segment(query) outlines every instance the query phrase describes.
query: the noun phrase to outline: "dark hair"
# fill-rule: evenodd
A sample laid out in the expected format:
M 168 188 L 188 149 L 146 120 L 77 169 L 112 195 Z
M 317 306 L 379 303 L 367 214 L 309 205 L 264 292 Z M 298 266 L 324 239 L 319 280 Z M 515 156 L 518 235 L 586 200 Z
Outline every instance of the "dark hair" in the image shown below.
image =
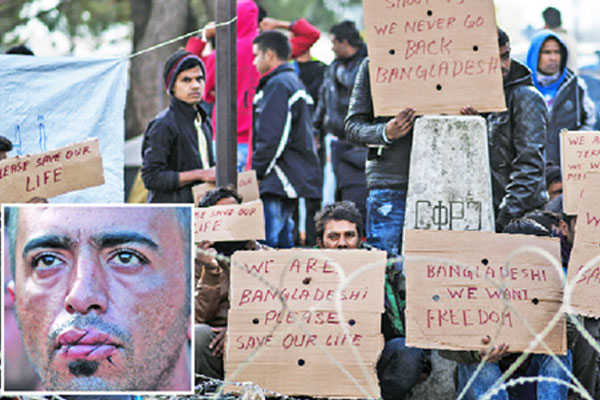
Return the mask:
M 560 214 L 558 214 L 548 210 L 534 210 L 525 214 L 524 218 L 533 220 L 541 225 L 549 231 L 552 232 L 554 226 L 558 226 L 560 218 Z
M 259 25 L 260 23 L 264 18 L 268 16 L 268 14 L 265 8 L 257 1 L 255 1 L 256 4 L 258 8 L 258 21 Z
M 562 25 L 561 14 L 559 10 L 553 7 L 548 7 L 543 11 L 542 15 L 546 25 L 550 28 L 556 28 L 561 26 Z
M 354 22 L 346 20 L 339 23 L 335 25 L 330 29 L 330 33 L 334 35 L 336 40 L 340 41 L 345 40 L 353 47 L 357 48 L 363 45 L 363 41 L 354 23 Z
M 12 47 L 7 50 L 5 54 L 22 55 L 34 56 L 34 54 L 31 49 L 30 49 L 26 46 L 22 44 L 20 44 Z
M 215 189 L 209 191 L 205 193 L 201 200 L 199 202 L 197 206 L 203 208 L 213 206 L 220 200 L 226 198 L 232 197 L 236 200 L 238 204 L 242 203 L 243 198 L 242 197 L 233 186 L 225 186 L 223 187 L 219 187 Z
M 501 47 L 507 45 L 510 41 L 509 37 L 506 33 L 505 31 L 498 27 L 497 29 L 498 33 L 498 43 L 499 47 Z
M 321 210 L 317 212 L 314 218 L 315 224 L 316 237 L 322 240 L 325 229 L 325 225 L 332 220 L 346 220 L 355 224 L 360 238 L 364 237 L 364 227 L 363 218 L 360 212 L 354 203 L 348 200 L 337 202 L 326 206 Z
M 549 237 L 552 236 L 550 231 L 540 224 L 534 220 L 529 218 L 524 217 L 519 219 L 513 220 L 503 229 L 502 233 L 515 234 L 524 234 Z
M 546 167 L 546 187 L 548 187 L 552 184 L 556 182 L 562 182 L 560 167 L 559 167 L 555 165 L 551 164 Z
M 7 138 L 1 135 L 0 136 L 0 151 L 4 152 L 8 152 L 12 150 L 13 146 L 12 142 Z
M 291 46 L 287 37 L 281 32 L 273 30 L 261 32 L 253 41 L 253 44 L 256 44 L 260 50 L 264 52 L 269 49 L 274 52 L 279 60 L 286 61 L 290 59 L 291 51 Z

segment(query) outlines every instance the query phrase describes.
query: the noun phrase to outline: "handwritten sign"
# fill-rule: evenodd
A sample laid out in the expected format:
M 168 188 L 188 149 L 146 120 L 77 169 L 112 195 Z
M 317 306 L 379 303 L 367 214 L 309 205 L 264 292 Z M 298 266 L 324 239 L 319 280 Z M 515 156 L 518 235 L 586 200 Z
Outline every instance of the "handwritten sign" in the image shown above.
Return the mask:
M 386 253 L 382 251 L 352 250 L 270 250 L 272 251 L 236 252 L 232 258 L 229 321 L 226 351 L 225 378 L 231 381 L 251 381 L 266 389 L 286 395 L 301 395 L 334 398 L 379 398 L 379 392 L 375 370 L 375 365 L 383 345 L 380 324 L 383 308 Z M 331 359 L 340 363 L 357 382 L 352 382 Z M 335 295 L 339 296 L 341 308 L 336 308 Z
M 0 162 L 0 203 L 19 203 L 26 202 L 34 197 L 50 198 L 72 191 L 104 184 L 104 179 L 101 152 L 100 154 L 98 139 L 89 139 L 89 140 L 54 150 L 23 157 L 13 157 Z
M 569 262 L 568 273 L 568 281 L 570 285 L 576 277 L 577 273 L 595 258 L 600 256 L 600 202 L 600 172 L 590 172 L 587 177 L 585 190 L 579 206 L 575 239 Z M 571 300 L 571 305 L 581 314 L 594 317 L 600 317 L 600 261 L 596 261 L 584 272 L 577 279 Z
M 249 171 L 245 171 L 238 174 L 237 183 L 237 191 L 243 198 L 243 202 L 249 202 L 260 199 L 258 183 L 255 170 L 249 170 Z M 216 185 L 212 183 L 204 183 L 193 186 L 192 189 L 194 199 L 194 203 L 197 205 L 199 201 L 204 195 L 204 194 L 210 190 L 216 189 Z
M 539 334 L 560 310 L 563 291 L 561 276 L 548 259 L 535 252 L 532 248 L 541 249 L 559 262 L 560 258 L 559 239 L 522 235 L 497 234 L 488 232 L 459 232 L 412 230 L 405 230 L 405 269 L 407 281 L 407 306 L 406 310 L 407 346 L 457 350 L 478 350 L 485 347 L 480 341 L 487 335 L 509 344 L 511 350 L 516 352 L 525 350 L 534 337 L 525 326 L 521 316 Z M 563 316 L 544 340 L 555 354 L 566 354 L 566 324 Z M 531 247 L 521 254 L 507 258 L 514 250 Z M 533 353 L 545 353 L 544 349 L 539 345 Z M 508 303 L 513 309 L 505 307 L 504 300 Z
M 563 130 L 561 133 L 561 156 L 562 172 L 563 194 L 563 209 L 566 214 L 571 215 L 575 215 L 585 187 L 586 187 L 586 173 L 592 171 L 600 171 L 600 132 L 574 131 Z
M 376 117 L 395 115 L 405 107 L 415 107 L 418 114 L 458 114 L 461 106 L 470 105 L 482 112 L 505 111 L 505 105 L 493 0 L 451 0 L 436 2 L 425 0 L 363 0 L 363 8 L 366 40 L 368 45 L 370 60 L 369 64 L 371 88 Z
M 265 239 L 265 233 L 263 203 L 259 199 L 252 202 L 232 205 L 215 206 L 206 208 L 194 208 L 194 239 L 196 243 L 204 240 L 217 241 L 224 241 L 256 239 L 260 240 Z

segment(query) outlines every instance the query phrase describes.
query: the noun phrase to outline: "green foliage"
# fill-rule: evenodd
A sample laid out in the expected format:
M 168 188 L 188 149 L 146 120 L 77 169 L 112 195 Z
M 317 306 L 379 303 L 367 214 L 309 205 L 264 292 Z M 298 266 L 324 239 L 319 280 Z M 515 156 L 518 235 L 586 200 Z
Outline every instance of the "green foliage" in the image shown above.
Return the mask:
M 58 0 L 56 7 L 49 9 L 41 9 L 32 16 L 26 14 L 27 9 L 38 9 L 42 3 L 37 0 L 12 0 L 5 2 L 0 1 L 0 42 L 6 45 L 11 44 L 6 42 L 6 34 L 12 31 L 17 27 L 25 25 L 29 18 L 36 18 L 44 24 L 51 32 L 58 31 L 65 33 L 71 40 L 83 32 L 88 33 L 96 37 L 113 25 L 128 22 L 130 18 L 129 5 L 129 0 Z M 13 42 L 23 40 L 17 38 Z

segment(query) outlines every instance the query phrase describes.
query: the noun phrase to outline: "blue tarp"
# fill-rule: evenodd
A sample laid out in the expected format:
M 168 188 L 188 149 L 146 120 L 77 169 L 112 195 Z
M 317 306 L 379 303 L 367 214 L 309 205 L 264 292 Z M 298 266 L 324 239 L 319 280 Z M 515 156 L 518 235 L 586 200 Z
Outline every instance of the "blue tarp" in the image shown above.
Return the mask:
M 8 156 L 32 154 L 59 148 L 94 137 L 98 138 L 102 155 L 105 181 L 104 185 L 73 192 L 53 198 L 49 202 L 66 203 L 121 203 L 124 199 L 124 112 L 127 84 L 127 61 L 122 58 L 39 57 L 11 55 L 0 55 L 0 134 L 10 139 L 15 146 Z

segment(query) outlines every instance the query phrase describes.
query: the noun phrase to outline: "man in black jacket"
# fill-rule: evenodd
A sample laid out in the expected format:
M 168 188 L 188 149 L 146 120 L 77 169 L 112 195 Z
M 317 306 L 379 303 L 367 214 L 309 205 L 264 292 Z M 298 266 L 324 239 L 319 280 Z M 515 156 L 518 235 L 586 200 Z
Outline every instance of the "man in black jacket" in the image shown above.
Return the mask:
M 165 88 L 171 97 L 170 105 L 149 123 L 144 136 L 142 148 L 143 163 L 141 172 L 144 184 L 148 191 L 148 203 L 194 203 L 191 187 L 195 184 L 203 182 L 215 182 L 214 158 L 212 150 L 212 128 L 208 116 L 198 105 L 201 100 L 205 81 L 205 68 L 201 59 L 189 52 L 179 50 L 170 56 L 166 62 L 163 73 Z
M 335 177 L 335 182 L 330 182 L 326 177 L 324 190 L 333 193 L 336 200 L 349 200 L 355 203 L 364 216 L 366 212 L 365 201 L 368 193 L 366 185 L 365 164 L 367 150 L 361 146 L 356 146 L 346 140 L 344 129 L 344 119 L 347 113 L 351 94 L 358 71 L 362 61 L 367 55 L 367 49 L 354 23 L 350 21 L 344 21 L 331 27 L 333 50 L 337 57 L 326 70 L 322 86 L 319 91 L 319 102 L 313 118 L 313 123 L 316 132 L 323 140 L 328 156 L 331 160 Z M 331 200 L 326 197 L 326 201 Z
M 293 247 L 293 215 L 299 196 L 309 200 L 321 198 L 321 180 L 319 163 L 314 144 L 311 125 L 312 111 L 312 99 L 292 67 L 288 62 L 291 51 L 291 47 L 286 36 L 276 31 L 265 31 L 255 38 L 253 42 L 254 64 L 261 76 L 254 100 L 253 117 L 252 164 L 260 181 L 259 189 L 261 198 L 264 204 L 265 218 L 266 244 L 272 247 Z
M 496 223 L 496 231 L 500 233 L 511 220 L 522 217 L 526 212 L 543 207 L 547 199 L 545 180 L 546 138 L 548 119 L 546 105 L 543 98 L 533 85 L 531 71 L 524 65 L 510 57 L 510 44 L 508 35 L 498 27 L 498 39 L 505 98 L 507 111 L 491 113 L 483 116 L 487 119 L 490 166 L 492 178 L 493 201 Z M 461 113 L 468 115 L 478 114 L 473 107 L 467 106 L 462 108 Z

